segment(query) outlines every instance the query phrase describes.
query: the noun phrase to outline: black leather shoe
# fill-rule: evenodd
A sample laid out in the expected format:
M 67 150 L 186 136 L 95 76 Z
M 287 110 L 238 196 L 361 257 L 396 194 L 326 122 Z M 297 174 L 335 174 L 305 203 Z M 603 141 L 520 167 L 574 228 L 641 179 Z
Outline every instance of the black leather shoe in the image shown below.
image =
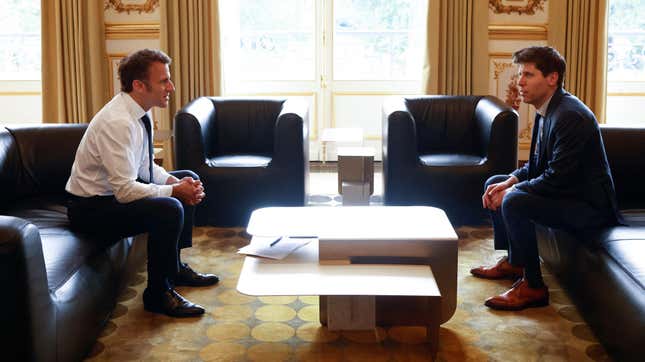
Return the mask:
M 144 309 L 150 312 L 165 314 L 172 317 L 192 317 L 204 314 L 205 310 L 202 306 L 192 303 L 183 297 L 173 289 L 169 289 L 160 294 L 156 294 L 150 293 L 148 288 L 144 289 L 143 297 Z
M 208 286 L 216 284 L 219 282 L 219 278 L 213 274 L 204 274 L 196 272 L 190 268 L 189 264 L 182 263 L 179 271 L 174 280 L 174 286 Z

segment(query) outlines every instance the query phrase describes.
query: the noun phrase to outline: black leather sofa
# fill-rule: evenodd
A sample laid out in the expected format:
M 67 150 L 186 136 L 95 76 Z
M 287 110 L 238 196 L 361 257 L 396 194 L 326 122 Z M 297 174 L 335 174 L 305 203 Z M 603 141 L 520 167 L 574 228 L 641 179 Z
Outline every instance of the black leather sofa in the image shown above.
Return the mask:
M 115 306 L 117 296 L 128 280 L 145 263 L 146 251 L 145 240 L 135 242 L 132 238 L 117 240 L 103 240 L 99 237 L 91 237 L 70 229 L 66 214 L 64 186 L 69 176 L 75 153 L 87 125 L 50 125 L 0 129 L 0 287 L 2 291 L 0 298 L 0 359 L 22 361 L 80 361 L 90 350 Z
M 481 206 L 482 185 L 492 175 L 509 173 L 517 167 L 517 142 L 518 114 L 494 96 L 417 96 L 403 98 L 393 98 L 383 106 L 383 167 L 384 201 L 385 205 L 423 205 L 439 207 L 444 210 L 454 225 L 484 223 L 485 213 Z
M 252 210 L 269 206 L 304 206 L 306 198 L 309 165 L 308 152 L 308 109 L 306 103 L 291 99 L 208 97 L 200 97 L 190 102 L 175 115 L 175 156 L 177 169 L 191 169 L 200 176 L 205 188 L 206 196 L 196 209 L 195 224 L 200 225 L 229 226 L 246 226 Z
M 645 145 L 645 128 L 621 128 L 602 126 L 601 131 L 617 193 L 618 204 L 628 225 L 590 231 L 585 235 L 575 236 L 562 230 L 541 227 L 537 228 L 540 255 L 548 268 L 559 280 L 609 354 L 617 361 L 642 361 L 645 355 Z

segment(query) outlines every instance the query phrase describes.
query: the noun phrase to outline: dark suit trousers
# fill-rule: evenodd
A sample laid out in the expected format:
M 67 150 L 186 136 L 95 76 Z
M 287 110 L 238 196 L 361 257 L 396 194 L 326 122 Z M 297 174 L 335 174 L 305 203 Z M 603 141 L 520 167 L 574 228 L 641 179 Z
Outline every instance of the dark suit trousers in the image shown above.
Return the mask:
M 495 249 L 508 251 L 510 263 L 515 266 L 524 267 L 527 280 L 533 286 L 538 286 L 542 284 L 535 228 L 535 224 L 566 230 L 573 233 L 580 233 L 590 229 L 595 229 L 611 223 L 611 217 L 610 210 L 598 210 L 587 203 L 573 199 L 553 199 L 518 190 L 514 190 L 506 194 L 499 209 L 490 212 L 493 224 Z M 507 180 L 509 175 L 496 175 L 488 179 L 485 186 Z
M 105 242 L 148 232 L 148 238 L 147 248 L 148 254 L 148 287 L 157 291 L 167 288 L 178 271 L 179 265 L 179 249 L 192 246 L 192 231 L 195 207 L 183 203 L 173 197 L 156 197 L 140 199 L 127 203 L 119 203 L 114 196 L 97 196 L 89 198 L 71 197 L 68 206 L 68 216 L 73 227 L 81 231 L 99 235 Z M 198 179 L 197 175 L 190 171 L 174 171 L 169 173 L 180 179 L 187 176 Z

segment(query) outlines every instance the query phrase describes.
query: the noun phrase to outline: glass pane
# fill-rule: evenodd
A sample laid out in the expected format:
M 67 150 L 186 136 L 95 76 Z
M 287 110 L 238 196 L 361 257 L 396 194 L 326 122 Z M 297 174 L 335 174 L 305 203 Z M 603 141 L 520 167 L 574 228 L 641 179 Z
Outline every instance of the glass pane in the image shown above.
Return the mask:
M 228 66 L 232 77 L 239 80 L 314 80 L 314 7 L 313 0 L 286 0 L 282 1 L 260 0 L 240 0 L 237 9 L 233 8 L 233 13 L 223 13 L 222 17 L 235 16 L 239 19 L 237 26 L 239 33 L 227 33 L 230 38 L 228 44 L 232 44 L 233 48 L 225 49 L 222 54 L 228 58 Z M 228 28 L 223 28 L 226 32 Z
M 645 0 L 610 0 L 608 28 L 608 81 L 645 81 Z
M 335 0 L 334 5 L 333 67 L 335 80 L 415 80 L 421 78 L 421 70 L 425 45 L 424 39 L 426 10 L 425 1 L 419 0 Z
M 41 71 L 40 0 L 0 0 L 0 46 L 0 80 L 39 80 Z

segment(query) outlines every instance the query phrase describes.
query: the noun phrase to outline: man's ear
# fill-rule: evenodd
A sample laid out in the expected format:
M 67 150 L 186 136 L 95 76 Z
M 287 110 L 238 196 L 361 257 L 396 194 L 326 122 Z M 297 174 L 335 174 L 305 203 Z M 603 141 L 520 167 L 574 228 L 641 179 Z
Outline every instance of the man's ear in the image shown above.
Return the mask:
M 140 80 L 135 79 L 134 81 L 133 79 L 132 87 L 134 91 L 139 92 L 143 92 L 146 88 L 146 86 L 144 82 Z
M 559 78 L 559 73 L 554 71 L 555 72 L 552 72 L 548 75 L 546 77 L 547 82 L 549 85 L 550 86 L 557 86 Z

